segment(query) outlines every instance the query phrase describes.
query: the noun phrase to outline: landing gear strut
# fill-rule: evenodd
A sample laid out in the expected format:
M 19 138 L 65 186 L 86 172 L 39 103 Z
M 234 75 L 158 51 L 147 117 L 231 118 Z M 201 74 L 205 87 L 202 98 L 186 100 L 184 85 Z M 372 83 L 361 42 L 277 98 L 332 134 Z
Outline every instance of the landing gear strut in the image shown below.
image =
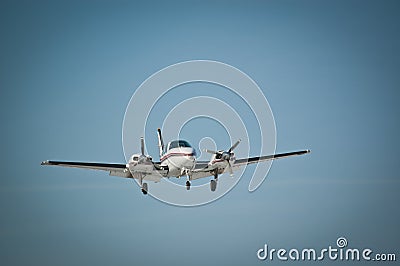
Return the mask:
M 218 178 L 218 169 L 215 169 L 214 174 L 214 178 L 217 182 Z
M 136 173 L 135 179 L 136 177 L 139 181 L 140 187 L 141 185 L 141 190 L 144 195 L 147 195 L 148 191 L 148 187 L 147 183 L 143 183 L 143 177 L 142 173 Z
M 186 190 L 190 190 L 191 184 L 190 182 L 191 178 L 190 174 L 190 170 L 186 169 L 183 168 L 181 171 L 181 175 L 185 174 L 187 176 L 187 180 L 185 186 L 186 184 Z

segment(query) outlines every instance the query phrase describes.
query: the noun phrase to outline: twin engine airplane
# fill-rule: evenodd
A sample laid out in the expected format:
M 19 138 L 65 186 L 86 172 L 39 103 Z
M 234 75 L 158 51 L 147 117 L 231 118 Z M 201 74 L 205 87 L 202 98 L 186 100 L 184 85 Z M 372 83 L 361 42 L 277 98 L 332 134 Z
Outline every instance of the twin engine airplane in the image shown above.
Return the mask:
M 226 151 L 222 150 L 215 151 L 209 150 L 204 150 L 212 154 L 211 161 L 196 161 L 196 151 L 186 140 L 178 140 L 170 141 L 165 147 L 164 145 L 161 130 L 158 128 L 158 142 L 160 157 L 160 162 L 153 162 L 152 157 L 145 154 L 143 136 L 141 139 L 141 154 L 133 154 L 130 158 L 127 164 L 93 163 L 87 162 L 49 161 L 43 161 L 40 165 L 48 165 L 89 169 L 109 171 L 109 175 L 138 179 L 143 194 L 147 195 L 148 189 L 148 185 L 143 181 L 153 181 L 157 183 L 163 178 L 187 176 L 186 189 L 190 190 L 191 183 L 190 181 L 211 176 L 214 178 L 210 181 L 210 187 L 211 191 L 216 191 L 218 176 L 226 171 L 233 175 L 233 170 L 238 170 L 241 166 L 281 158 L 297 155 L 302 155 L 310 152 L 310 150 L 306 150 L 248 158 L 236 159 L 233 150 L 240 144 L 240 139 Z

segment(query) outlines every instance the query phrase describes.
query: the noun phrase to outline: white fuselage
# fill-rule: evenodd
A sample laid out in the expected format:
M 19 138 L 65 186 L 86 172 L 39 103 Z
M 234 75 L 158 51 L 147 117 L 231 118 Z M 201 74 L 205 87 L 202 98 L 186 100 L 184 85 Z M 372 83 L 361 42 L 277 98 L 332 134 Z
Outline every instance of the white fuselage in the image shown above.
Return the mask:
M 186 172 L 194 169 L 196 163 L 195 150 L 191 147 L 179 147 L 171 149 L 161 157 L 161 166 L 168 166 L 169 172 L 169 176 L 176 176 L 178 177 L 186 174 Z

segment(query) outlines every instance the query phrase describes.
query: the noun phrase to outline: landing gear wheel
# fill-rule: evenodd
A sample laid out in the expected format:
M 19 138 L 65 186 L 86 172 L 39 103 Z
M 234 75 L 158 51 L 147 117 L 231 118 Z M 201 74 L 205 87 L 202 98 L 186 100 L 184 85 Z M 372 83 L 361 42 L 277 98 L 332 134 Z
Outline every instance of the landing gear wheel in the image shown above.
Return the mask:
M 217 182 L 216 180 L 211 180 L 210 183 L 210 187 L 212 192 L 214 192 L 216 190 Z
M 191 181 L 186 181 L 186 189 L 189 190 L 190 190 L 191 183 L 189 182 Z
M 144 195 L 147 195 L 148 191 L 148 187 L 147 183 L 143 183 L 142 188 L 141 190 Z

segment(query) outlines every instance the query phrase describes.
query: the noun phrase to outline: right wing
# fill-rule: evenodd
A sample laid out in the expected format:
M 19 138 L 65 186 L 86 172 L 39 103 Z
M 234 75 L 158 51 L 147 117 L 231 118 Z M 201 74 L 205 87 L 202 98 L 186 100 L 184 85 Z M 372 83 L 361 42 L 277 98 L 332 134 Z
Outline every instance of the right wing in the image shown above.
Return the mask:
M 114 176 L 116 176 L 128 178 L 132 178 L 132 176 L 128 168 L 127 168 L 125 164 L 102 163 L 83 162 L 79 162 L 57 161 L 44 161 L 40 164 L 42 165 L 46 165 L 59 166 L 76 168 L 80 168 L 96 170 L 109 171 L 109 175 Z

